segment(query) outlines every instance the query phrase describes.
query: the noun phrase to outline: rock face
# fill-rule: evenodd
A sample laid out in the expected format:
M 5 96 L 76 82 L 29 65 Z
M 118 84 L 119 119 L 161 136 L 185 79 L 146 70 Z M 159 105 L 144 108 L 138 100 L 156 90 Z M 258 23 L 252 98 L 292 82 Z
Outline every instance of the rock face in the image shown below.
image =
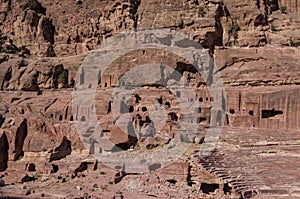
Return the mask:
M 3 3 L 2 9 L 4 14 L 2 19 L 4 28 L 3 33 L 11 38 L 18 47 L 26 46 L 32 54 L 37 54 L 42 56 L 79 54 L 90 50 L 103 41 L 107 37 L 118 31 L 126 29 L 132 29 L 136 27 L 136 13 L 140 0 L 131 1 L 103 2 L 104 1 L 83 2 L 79 4 L 74 1 L 71 3 L 62 1 L 60 2 L 54 2 L 31 0 L 27 0 L 23 2 L 17 2 L 10 0 Z M 49 45 L 56 54 L 49 53 Z M 79 14 L 74 16 L 74 12 Z
M 297 0 L 279 0 L 278 4 L 281 6 L 282 7 L 280 7 L 282 11 L 291 13 L 295 14 L 299 14 L 299 1 Z
M 265 93 L 261 90 L 253 90 L 249 92 L 246 89 L 242 92 L 232 92 L 228 99 L 231 103 L 228 104 L 228 124 L 236 127 L 241 126 L 249 128 L 253 127 L 254 128 L 270 129 L 283 130 L 299 130 L 299 121 L 294 119 L 295 117 L 299 117 L 298 113 L 293 110 L 298 110 L 298 106 L 299 102 L 294 97 L 299 95 L 299 88 L 295 87 L 285 87 L 289 90 L 284 89 L 280 90 L 269 88 L 269 92 Z
M 68 88 L 72 83 L 72 79 L 69 79 L 69 73 L 68 69 L 65 69 L 63 64 L 59 64 L 53 63 L 46 61 L 41 60 L 28 64 L 28 61 L 21 60 L 21 61 L 12 60 L 11 62 L 7 63 L 3 63 L 4 70 L 3 71 L 5 75 L 1 80 L 2 82 L 2 90 L 14 90 L 33 91 L 37 91 L 41 89 L 60 88 Z
M 0 0 L 0 181 L 5 181 L 4 185 L 17 182 L 23 183 L 36 180 L 41 183 L 50 179 L 38 179 L 41 174 L 53 176 L 62 183 L 86 177 L 105 175 L 103 171 L 97 171 L 97 162 L 78 159 L 86 157 L 88 153 L 105 155 L 123 150 L 149 154 L 171 144 L 180 132 L 179 141 L 193 145 L 181 159 L 167 166 L 158 164 L 149 165 L 150 174 L 139 175 L 119 170 L 110 177 L 103 177 L 105 184 L 95 185 L 86 192 L 98 191 L 105 198 L 132 198 L 132 192 L 143 198 L 154 196 L 160 198 L 170 197 L 191 198 L 249 198 L 259 194 L 270 198 L 284 196 L 295 197 L 299 195 L 299 174 L 295 172 L 299 165 L 298 152 L 298 141 L 300 125 L 300 78 L 300 31 L 299 10 L 300 0 L 260 0 L 247 2 L 240 0 L 129 0 L 106 1 L 80 0 L 75 1 L 17 0 Z M 75 80 L 90 81 L 83 71 L 79 71 L 80 66 L 91 51 L 102 45 L 110 37 L 124 31 L 146 29 L 157 29 L 168 28 L 184 34 L 202 46 L 204 51 L 215 66 L 204 74 L 210 78 L 219 71 L 226 91 L 215 97 L 205 85 L 205 80 L 194 67 L 183 58 L 171 52 L 155 49 L 143 49 L 131 52 L 112 61 L 106 71 L 96 71 L 100 77 L 97 85 L 95 97 L 95 106 L 73 106 L 73 89 L 78 89 Z M 209 140 L 205 135 L 213 125 L 220 127 L 225 123 L 217 149 L 206 157 L 200 159 L 196 151 Z M 192 88 L 196 96 L 190 96 L 185 89 L 173 91 L 175 82 Z M 94 112 L 102 130 L 87 127 Z M 140 88 L 118 97 L 118 88 L 130 89 L 136 82 Z M 214 110 L 214 103 L 222 101 L 222 110 Z M 82 131 L 79 137 L 77 130 L 79 121 L 86 122 L 80 127 Z M 159 67 L 158 72 L 151 75 L 155 64 Z M 82 184 L 76 184 L 80 189 L 74 191 L 86 191 Z M 193 102 L 194 106 L 187 111 L 183 109 Z M 114 184 L 112 189 L 107 188 L 107 183 Z M 73 196 L 64 192 L 63 196 L 68 198 Z M 48 197 L 63 197 L 52 193 Z M 174 68 L 181 78 L 171 72 Z M 141 158 L 140 164 L 149 164 Z M 117 187 L 119 192 L 109 193 Z M 83 197 L 89 195 L 75 192 Z M 143 76 L 146 68 L 149 73 Z

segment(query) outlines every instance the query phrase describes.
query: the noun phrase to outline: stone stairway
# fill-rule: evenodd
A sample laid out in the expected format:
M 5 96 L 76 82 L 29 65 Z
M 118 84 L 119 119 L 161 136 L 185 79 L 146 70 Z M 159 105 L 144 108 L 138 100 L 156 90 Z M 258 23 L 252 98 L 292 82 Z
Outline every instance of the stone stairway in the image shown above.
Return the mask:
M 255 188 L 258 186 L 263 184 L 263 183 L 256 179 L 252 179 L 250 170 L 243 169 L 243 173 L 241 173 L 239 168 L 235 167 L 236 163 L 229 163 L 231 162 L 229 158 L 224 159 L 225 158 L 223 154 L 221 154 L 216 151 L 214 151 L 211 155 L 204 158 L 199 158 L 198 164 L 199 163 L 200 164 L 208 171 L 212 174 L 220 178 L 225 183 L 227 183 L 231 185 L 236 192 L 240 194 L 241 198 L 250 198 L 258 194 L 258 190 Z

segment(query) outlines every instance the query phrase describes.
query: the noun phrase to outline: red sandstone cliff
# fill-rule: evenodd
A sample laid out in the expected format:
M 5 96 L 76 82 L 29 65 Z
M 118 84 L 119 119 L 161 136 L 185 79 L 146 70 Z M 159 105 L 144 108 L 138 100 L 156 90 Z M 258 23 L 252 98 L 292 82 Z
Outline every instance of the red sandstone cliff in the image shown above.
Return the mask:
M 204 47 L 214 60 L 215 70 L 220 72 L 226 88 L 226 104 L 225 133 L 221 138 L 223 154 L 217 152 L 206 160 L 195 160 L 189 156 L 185 162 L 176 163 L 155 174 L 139 178 L 140 185 L 134 184 L 135 177 L 112 173 L 117 181 L 122 180 L 123 191 L 127 194 L 132 190 L 145 197 L 146 191 L 155 193 L 158 197 L 173 196 L 187 197 L 187 193 L 193 192 L 188 197 L 208 197 L 209 189 L 218 190 L 213 197 L 222 197 L 226 194 L 237 194 L 245 198 L 253 196 L 260 192 L 273 196 L 286 195 L 293 197 L 299 192 L 297 181 L 298 172 L 280 171 L 286 163 L 291 170 L 296 168 L 299 162 L 297 158 L 300 117 L 299 87 L 300 79 L 300 31 L 299 8 L 300 0 L 260 0 L 247 2 L 239 0 L 121 0 L 114 1 L 104 0 L 49 1 L 43 0 L 0 0 L 0 136 L 0 171 L 11 173 L 13 175 L 0 175 L 8 184 L 20 180 L 13 177 L 14 173 L 37 172 L 42 174 L 55 173 L 61 169 L 66 181 L 74 183 L 75 174 L 79 179 L 82 172 L 97 172 L 97 163 L 77 157 L 86 157 L 86 152 L 74 126 L 74 120 L 85 119 L 92 110 L 88 110 L 82 118 L 76 118 L 72 105 L 72 89 L 80 66 L 87 54 L 110 37 L 122 31 L 147 28 L 168 28 L 184 33 Z M 155 150 L 169 141 L 175 133 L 181 120 L 189 120 L 190 114 L 184 115 L 178 110 L 176 98 L 165 89 L 147 86 L 127 100 L 132 118 L 141 129 L 141 133 L 147 131 L 150 123 L 148 111 L 150 104 L 159 103 L 168 111 L 168 117 L 161 133 L 154 139 L 148 138 L 141 142 L 131 139 L 117 127 L 111 112 L 111 92 L 123 75 L 142 60 L 146 63 L 158 62 L 179 69 L 196 91 L 198 97 L 193 100 L 200 104 L 198 109 L 194 110 L 192 122 L 200 126 L 197 133 L 188 137 L 197 147 L 201 145 L 212 116 L 211 107 L 214 100 L 203 86 L 203 79 L 196 73 L 189 69 L 190 65 L 180 58 L 168 53 L 158 53 L 152 50 L 134 52 L 112 63 L 99 82 L 96 98 L 97 117 L 103 121 L 104 133 L 113 143 L 125 149 Z M 258 178 L 264 170 L 268 170 L 269 166 L 263 163 L 265 157 L 274 165 L 273 173 L 264 175 L 265 181 Z M 113 146 L 109 145 L 100 149 L 109 153 L 113 150 Z M 40 178 L 25 175 L 21 182 Z M 112 194 L 104 184 L 98 190 Z M 167 194 L 161 192 L 151 184 L 159 185 Z M 122 194 L 113 192 L 114 198 L 122 198 Z M 274 179 L 278 173 L 281 178 L 275 183 Z M 239 161 L 240 156 L 245 156 L 245 160 Z M 148 97 L 153 97 L 152 101 L 144 100 Z M 282 156 L 282 162 L 275 161 Z M 68 167 L 65 163 L 77 165 Z M 64 197 L 72 197 L 67 192 Z M 55 186 L 49 185 L 53 192 Z M 111 177 L 104 180 L 111 181 Z

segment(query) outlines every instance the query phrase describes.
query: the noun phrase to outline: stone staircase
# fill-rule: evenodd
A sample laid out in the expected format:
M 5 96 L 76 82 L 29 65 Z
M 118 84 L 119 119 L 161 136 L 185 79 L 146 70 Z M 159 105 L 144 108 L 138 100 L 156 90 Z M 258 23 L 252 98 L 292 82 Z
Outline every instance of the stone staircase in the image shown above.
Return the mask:
M 246 198 L 244 199 L 250 198 L 258 194 L 259 192 L 257 188 L 255 188 L 264 184 L 257 179 L 253 179 L 253 176 L 250 176 L 252 172 L 248 169 L 244 168 L 242 173 L 239 168 L 235 167 L 236 163 L 236 162 L 231 164 L 229 158 L 226 158 L 226 162 L 225 159 L 224 155 L 219 153 L 215 150 L 212 154 L 204 158 L 200 158 L 198 159 L 198 163 L 200 164 L 208 171 L 212 174 L 218 177 L 225 183 L 226 183 L 230 184 L 235 191 L 240 194 L 241 198 Z

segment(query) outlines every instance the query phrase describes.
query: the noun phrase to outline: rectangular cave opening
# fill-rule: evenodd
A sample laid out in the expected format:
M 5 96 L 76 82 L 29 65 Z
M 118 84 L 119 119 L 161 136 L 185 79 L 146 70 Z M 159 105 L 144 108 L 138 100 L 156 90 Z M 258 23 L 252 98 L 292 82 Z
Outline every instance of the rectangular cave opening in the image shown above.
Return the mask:
M 197 117 L 197 123 L 199 124 L 207 120 L 207 118 L 205 117 Z
M 102 131 L 104 134 L 109 133 L 112 131 L 110 130 L 102 130 Z
M 283 113 L 283 111 L 281 110 L 277 110 L 274 109 L 270 110 L 262 110 L 261 113 L 262 118 L 267 118 L 274 117 L 278 115 L 282 115 Z
M 220 188 L 220 185 L 219 184 L 215 184 L 201 183 L 200 190 L 204 193 L 206 194 L 213 193 L 215 190 Z

